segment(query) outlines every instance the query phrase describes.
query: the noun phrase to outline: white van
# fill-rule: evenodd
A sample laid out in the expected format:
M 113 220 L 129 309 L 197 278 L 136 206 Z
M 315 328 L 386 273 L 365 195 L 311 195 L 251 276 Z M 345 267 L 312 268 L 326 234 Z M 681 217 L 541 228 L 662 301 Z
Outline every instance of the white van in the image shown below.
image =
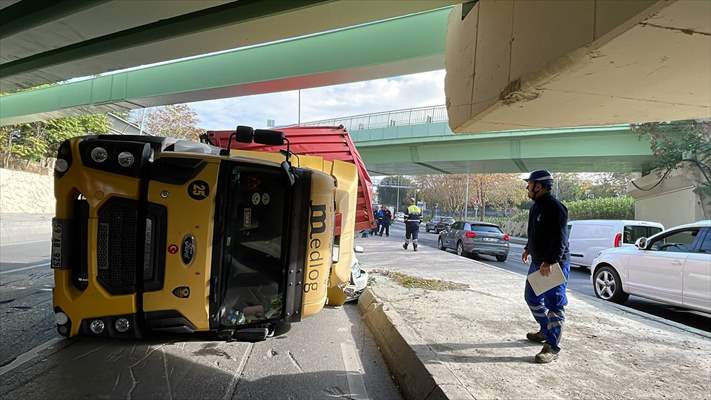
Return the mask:
M 596 257 L 605 249 L 624 246 L 633 246 L 636 240 L 641 237 L 649 237 L 664 230 L 663 224 L 645 221 L 625 220 L 579 220 L 568 222 L 569 245 L 572 265 L 589 268 Z

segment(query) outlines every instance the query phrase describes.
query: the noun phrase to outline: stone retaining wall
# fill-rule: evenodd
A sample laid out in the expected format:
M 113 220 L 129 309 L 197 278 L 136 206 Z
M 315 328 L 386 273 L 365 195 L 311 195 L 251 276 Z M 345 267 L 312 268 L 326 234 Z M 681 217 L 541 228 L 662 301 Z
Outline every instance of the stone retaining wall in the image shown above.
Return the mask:
M 0 214 L 15 213 L 44 214 L 52 214 L 55 210 L 55 204 L 53 182 L 53 175 L 44 175 L 0 168 Z

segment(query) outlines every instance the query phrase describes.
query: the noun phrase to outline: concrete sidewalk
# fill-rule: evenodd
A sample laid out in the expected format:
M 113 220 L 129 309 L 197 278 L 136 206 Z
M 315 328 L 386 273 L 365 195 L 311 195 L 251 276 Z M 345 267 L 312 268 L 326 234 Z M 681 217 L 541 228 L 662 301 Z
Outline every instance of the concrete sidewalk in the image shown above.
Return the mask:
M 375 278 L 375 282 L 359 301 L 361 311 L 406 399 L 480 399 L 484 398 L 535 399 L 581 398 L 588 399 L 659 398 L 711 399 L 711 341 L 708 334 L 632 310 L 585 296 L 578 297 L 569 292 L 569 302 L 560 358 L 550 365 L 533 364 L 533 358 L 542 346 L 525 341 L 525 332 L 538 328 L 523 300 L 524 276 L 421 245 L 419 252 L 403 251 L 399 239 L 369 238 L 359 239 L 356 243 L 365 247 L 365 253 L 358 255 L 360 262 Z M 402 287 L 387 272 L 396 271 L 414 277 L 443 280 L 465 284 L 465 288 L 441 291 Z

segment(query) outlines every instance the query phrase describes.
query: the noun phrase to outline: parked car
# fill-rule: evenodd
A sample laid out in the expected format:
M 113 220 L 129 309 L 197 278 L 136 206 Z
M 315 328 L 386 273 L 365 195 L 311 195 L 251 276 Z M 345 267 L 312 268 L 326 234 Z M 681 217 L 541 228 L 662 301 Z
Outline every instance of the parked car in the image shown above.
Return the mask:
M 631 294 L 673 305 L 711 313 L 711 219 L 695 223 L 675 227 L 647 238 L 643 237 L 637 240 L 635 246 L 626 246 L 605 250 L 593 262 L 591 273 L 591 281 L 596 297 L 618 303 L 624 303 Z
M 499 226 L 495 224 L 482 222 L 472 222 L 458 221 L 453 223 L 450 227 L 440 233 L 438 240 L 438 247 L 442 250 L 449 248 L 455 249 L 458 255 L 464 256 L 485 254 L 495 256 L 498 261 L 505 261 L 509 252 L 509 235 L 503 232 Z
M 395 213 L 395 221 L 402 222 L 404 222 L 404 216 L 405 216 L 404 212 L 399 212 Z
M 646 221 L 624 220 L 580 220 L 568 222 L 569 239 L 569 245 L 571 256 L 571 265 L 590 268 L 594 259 L 605 249 L 624 246 L 634 246 L 635 241 L 641 237 L 649 237 L 664 230 L 664 226 L 659 223 Z
M 451 217 L 446 217 L 436 216 L 426 223 L 425 227 L 427 232 L 433 231 L 438 234 L 443 231 L 448 227 L 452 225 L 456 221 Z

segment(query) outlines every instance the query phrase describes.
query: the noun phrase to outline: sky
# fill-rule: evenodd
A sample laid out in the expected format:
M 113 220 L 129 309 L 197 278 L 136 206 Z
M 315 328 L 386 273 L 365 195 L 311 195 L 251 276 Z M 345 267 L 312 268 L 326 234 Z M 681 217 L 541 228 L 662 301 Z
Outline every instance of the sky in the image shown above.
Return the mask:
M 445 104 L 444 85 L 445 70 L 434 71 L 403 76 L 301 90 L 301 122 L 306 122 L 362 114 L 426 106 Z M 260 128 L 266 127 L 268 118 L 275 120 L 276 127 L 298 123 L 298 91 L 283 92 L 187 103 L 199 116 L 199 127 L 210 130 L 233 129 L 238 125 L 244 125 Z

